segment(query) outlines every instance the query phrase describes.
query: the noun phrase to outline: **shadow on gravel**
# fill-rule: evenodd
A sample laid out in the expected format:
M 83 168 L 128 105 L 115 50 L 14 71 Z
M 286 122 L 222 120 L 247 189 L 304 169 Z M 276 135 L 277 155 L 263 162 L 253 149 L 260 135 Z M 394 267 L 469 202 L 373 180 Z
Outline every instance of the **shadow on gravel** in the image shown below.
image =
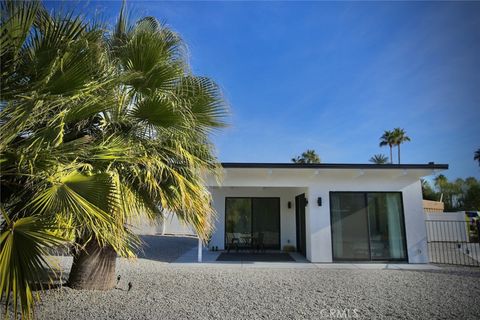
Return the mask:
M 198 244 L 198 239 L 190 236 L 156 235 L 141 235 L 140 237 L 144 243 L 140 252 L 138 252 L 138 258 L 164 262 L 172 262 L 176 260 L 181 256 L 193 248 Z

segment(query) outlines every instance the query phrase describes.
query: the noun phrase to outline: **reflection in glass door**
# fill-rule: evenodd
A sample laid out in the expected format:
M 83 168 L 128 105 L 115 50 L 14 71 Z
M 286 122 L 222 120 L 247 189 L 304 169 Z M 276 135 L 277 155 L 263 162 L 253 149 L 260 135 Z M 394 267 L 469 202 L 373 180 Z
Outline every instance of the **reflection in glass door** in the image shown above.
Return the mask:
M 262 243 L 265 248 L 280 249 L 280 203 L 279 198 L 252 198 L 252 234 L 253 238 Z
M 399 193 L 368 193 L 367 197 L 371 255 L 371 260 L 404 260 L 406 256 L 403 229 L 404 231 L 404 225 L 401 198 Z
M 332 218 L 333 250 L 335 260 L 370 260 L 369 249 L 368 230 L 365 203 L 365 197 L 363 193 L 344 193 L 340 194 L 336 193 L 331 196 L 332 210 Z
M 260 244 L 262 248 L 271 249 L 280 249 L 280 198 L 249 198 L 245 197 L 237 198 L 226 198 L 225 217 L 225 241 L 226 247 L 231 243 L 233 239 L 244 246 L 248 246 L 253 243 Z
M 331 192 L 331 215 L 333 260 L 406 260 L 406 247 L 401 193 L 359 192 Z

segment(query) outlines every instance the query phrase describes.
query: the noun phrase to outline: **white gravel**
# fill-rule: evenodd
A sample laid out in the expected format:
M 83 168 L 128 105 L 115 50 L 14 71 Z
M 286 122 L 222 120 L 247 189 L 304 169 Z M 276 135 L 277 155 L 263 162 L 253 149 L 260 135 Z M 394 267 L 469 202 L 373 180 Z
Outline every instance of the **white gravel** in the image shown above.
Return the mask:
M 117 270 L 122 277 L 117 289 L 108 292 L 94 291 L 77 291 L 67 288 L 55 289 L 42 294 L 42 300 L 36 310 L 38 319 L 199 319 L 339 319 L 348 315 L 362 319 L 478 319 L 480 312 L 480 269 L 468 268 L 443 269 L 439 271 L 373 270 L 350 270 L 303 268 L 244 268 L 238 265 L 205 265 L 199 266 L 172 264 L 163 261 L 173 261 L 177 256 L 195 245 L 195 239 L 182 239 L 182 250 L 169 249 L 176 239 L 150 238 L 153 244 L 158 241 L 158 249 L 167 244 L 164 257 L 158 252 L 153 260 L 139 259 L 132 263 L 119 258 Z M 134 286 L 130 292 L 126 291 L 128 281 Z

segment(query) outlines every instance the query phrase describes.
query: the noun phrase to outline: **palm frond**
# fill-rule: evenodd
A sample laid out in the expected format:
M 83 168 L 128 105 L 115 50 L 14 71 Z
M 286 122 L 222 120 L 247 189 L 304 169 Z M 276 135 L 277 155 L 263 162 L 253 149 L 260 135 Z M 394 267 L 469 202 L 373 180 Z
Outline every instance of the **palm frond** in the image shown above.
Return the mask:
M 217 128 L 222 128 L 226 126 L 225 118 L 226 118 L 228 114 L 226 104 L 221 90 L 215 82 L 208 78 L 204 77 L 196 77 L 190 76 L 182 79 L 181 83 L 178 90 L 178 95 L 184 99 L 194 119 L 195 126 L 202 130 L 209 130 Z
M 2 205 L 9 213 L 8 222 L 2 227 L 1 246 L 2 261 L 16 261 L 14 250 L 20 250 L 15 241 L 23 237 L 31 241 L 24 244 L 35 255 L 26 257 L 24 261 L 31 261 L 31 274 L 15 274 L 15 283 L 2 270 L 2 298 L 13 291 L 27 314 L 31 311 L 31 283 L 41 264 L 36 260 L 41 248 L 57 245 L 55 241 L 41 238 L 42 228 L 56 239 L 76 240 L 76 248 L 92 239 L 111 247 L 120 255 L 132 258 L 140 241 L 129 229 L 129 224 L 143 215 L 154 220 L 166 210 L 176 213 L 180 219 L 193 226 L 201 238 L 206 239 L 215 213 L 211 205 L 211 197 L 203 181 L 204 172 L 218 173 L 218 164 L 209 135 L 211 131 L 226 125 L 227 107 L 221 90 L 215 82 L 207 78 L 193 76 L 189 70 L 185 45 L 179 35 L 157 20 L 147 17 L 133 24 L 128 23 L 123 5 L 116 30 L 110 34 L 72 13 L 65 15 L 51 14 L 38 2 L 31 3 L 7 1 L 2 4 L 1 46 L 0 147 Z M 14 237 L 6 231 L 22 230 L 22 223 L 38 227 L 38 240 L 30 231 Z M 9 263 L 8 269 L 17 266 Z
M 36 18 L 40 6 L 39 2 L 35 1 L 30 2 L 26 1 L 19 2 L 6 0 L 1 2 L 0 7 L 1 12 L 0 37 L 0 48 L 1 82 L 2 92 L 8 85 L 12 78 L 7 76 L 18 67 L 18 59 L 24 43 L 30 34 L 31 30 Z
M 30 319 L 33 315 L 33 308 L 34 298 L 33 291 L 43 286 L 47 281 L 51 283 L 52 280 L 49 275 L 48 270 L 53 270 L 48 261 L 44 258 L 47 254 L 46 249 L 57 246 L 65 242 L 65 239 L 59 237 L 51 233 L 58 227 L 51 221 L 44 219 L 39 216 L 30 216 L 17 219 L 10 219 L 6 213 L 2 210 L 5 219 L 5 223 L 0 236 L 0 300 L 5 299 L 5 314 L 7 317 L 9 310 L 9 306 L 12 305 L 15 316 L 19 307 L 23 319 Z
M 181 127 L 187 128 L 184 114 L 182 114 L 182 110 L 175 109 L 175 106 L 168 100 L 161 96 L 157 95 L 155 96 L 146 98 L 138 102 L 131 111 L 131 116 L 136 118 L 137 121 L 143 122 L 147 125 L 153 126 L 158 129 L 174 127 L 182 128 Z
M 81 236 L 84 230 L 88 230 L 97 235 L 99 239 L 103 239 L 102 235 L 114 224 L 114 218 L 108 213 L 114 208 L 118 207 L 118 196 L 115 192 L 115 187 L 109 174 L 100 174 L 86 175 L 76 171 L 70 171 L 67 167 L 65 171 L 61 170 L 55 175 L 46 179 L 52 181 L 38 191 L 36 196 L 27 204 L 27 208 L 31 209 L 35 214 L 46 216 L 51 216 L 55 214 L 59 214 L 68 219 L 72 219 L 72 225 L 77 232 L 77 236 Z

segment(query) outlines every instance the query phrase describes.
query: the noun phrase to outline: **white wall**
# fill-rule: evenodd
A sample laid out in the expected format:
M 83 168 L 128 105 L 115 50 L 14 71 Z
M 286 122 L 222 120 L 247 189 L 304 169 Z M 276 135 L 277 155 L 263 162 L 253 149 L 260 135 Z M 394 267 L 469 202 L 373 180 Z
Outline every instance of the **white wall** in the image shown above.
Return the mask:
M 338 179 L 336 181 L 331 179 L 317 182 L 309 187 L 309 210 L 310 242 L 318 246 L 312 249 L 307 257 L 311 262 L 332 262 L 332 251 L 330 221 L 330 208 L 329 193 L 332 191 L 383 191 L 402 192 L 404 210 L 408 257 L 410 263 L 427 263 L 428 260 L 425 227 L 422 202 L 421 186 L 419 181 L 415 182 L 400 180 L 387 181 L 373 177 L 359 177 L 352 181 Z M 318 196 L 322 198 L 322 207 L 318 207 L 316 204 Z
M 280 197 L 280 242 L 281 248 L 288 244 L 296 246 L 295 204 L 295 196 L 305 192 L 305 189 L 299 188 L 281 188 L 269 187 L 265 188 L 259 187 L 228 187 L 224 188 L 214 188 L 210 190 L 213 198 L 213 206 L 217 213 L 215 224 L 216 228 L 211 241 L 210 246 L 218 246 L 219 249 L 223 250 L 225 241 L 225 197 Z M 292 202 L 291 209 L 288 208 L 288 201 Z
M 133 232 L 140 235 L 170 234 L 179 235 L 195 235 L 194 229 L 179 220 L 175 214 L 171 213 L 166 213 L 164 219 L 160 219 L 160 218 L 155 221 L 151 221 L 144 217 L 140 218 L 140 220 L 136 220 L 131 222 Z
M 282 217 L 292 217 L 292 223 L 282 224 L 282 247 L 287 238 L 295 242 L 295 214 L 294 205 L 288 213 L 286 207 L 286 199 L 294 202 L 294 196 L 305 192 L 309 203 L 306 208 L 306 238 L 307 259 L 313 262 L 332 262 L 332 254 L 329 193 L 333 191 L 389 191 L 402 193 L 404 209 L 408 258 L 410 263 L 428 263 L 426 232 L 423 210 L 420 177 L 426 175 L 424 171 L 404 170 L 326 170 L 322 171 L 306 169 L 295 170 L 237 169 L 225 170 L 222 186 L 211 188 L 215 208 L 218 213 L 217 229 L 211 242 L 223 249 L 225 196 L 281 196 Z M 322 207 L 317 206 L 317 197 L 322 197 Z M 214 187 L 216 183 L 211 181 L 210 185 Z M 268 188 L 254 188 L 264 186 Z
M 162 233 L 165 234 L 191 235 L 196 235 L 196 233 L 192 227 L 179 220 L 175 214 L 171 213 L 167 213 L 164 220 L 162 224 Z
M 161 219 L 159 219 L 155 221 L 151 221 L 144 216 L 141 217 L 141 218 L 130 221 L 132 231 L 136 234 L 141 235 L 151 235 L 160 234 L 162 229 Z

